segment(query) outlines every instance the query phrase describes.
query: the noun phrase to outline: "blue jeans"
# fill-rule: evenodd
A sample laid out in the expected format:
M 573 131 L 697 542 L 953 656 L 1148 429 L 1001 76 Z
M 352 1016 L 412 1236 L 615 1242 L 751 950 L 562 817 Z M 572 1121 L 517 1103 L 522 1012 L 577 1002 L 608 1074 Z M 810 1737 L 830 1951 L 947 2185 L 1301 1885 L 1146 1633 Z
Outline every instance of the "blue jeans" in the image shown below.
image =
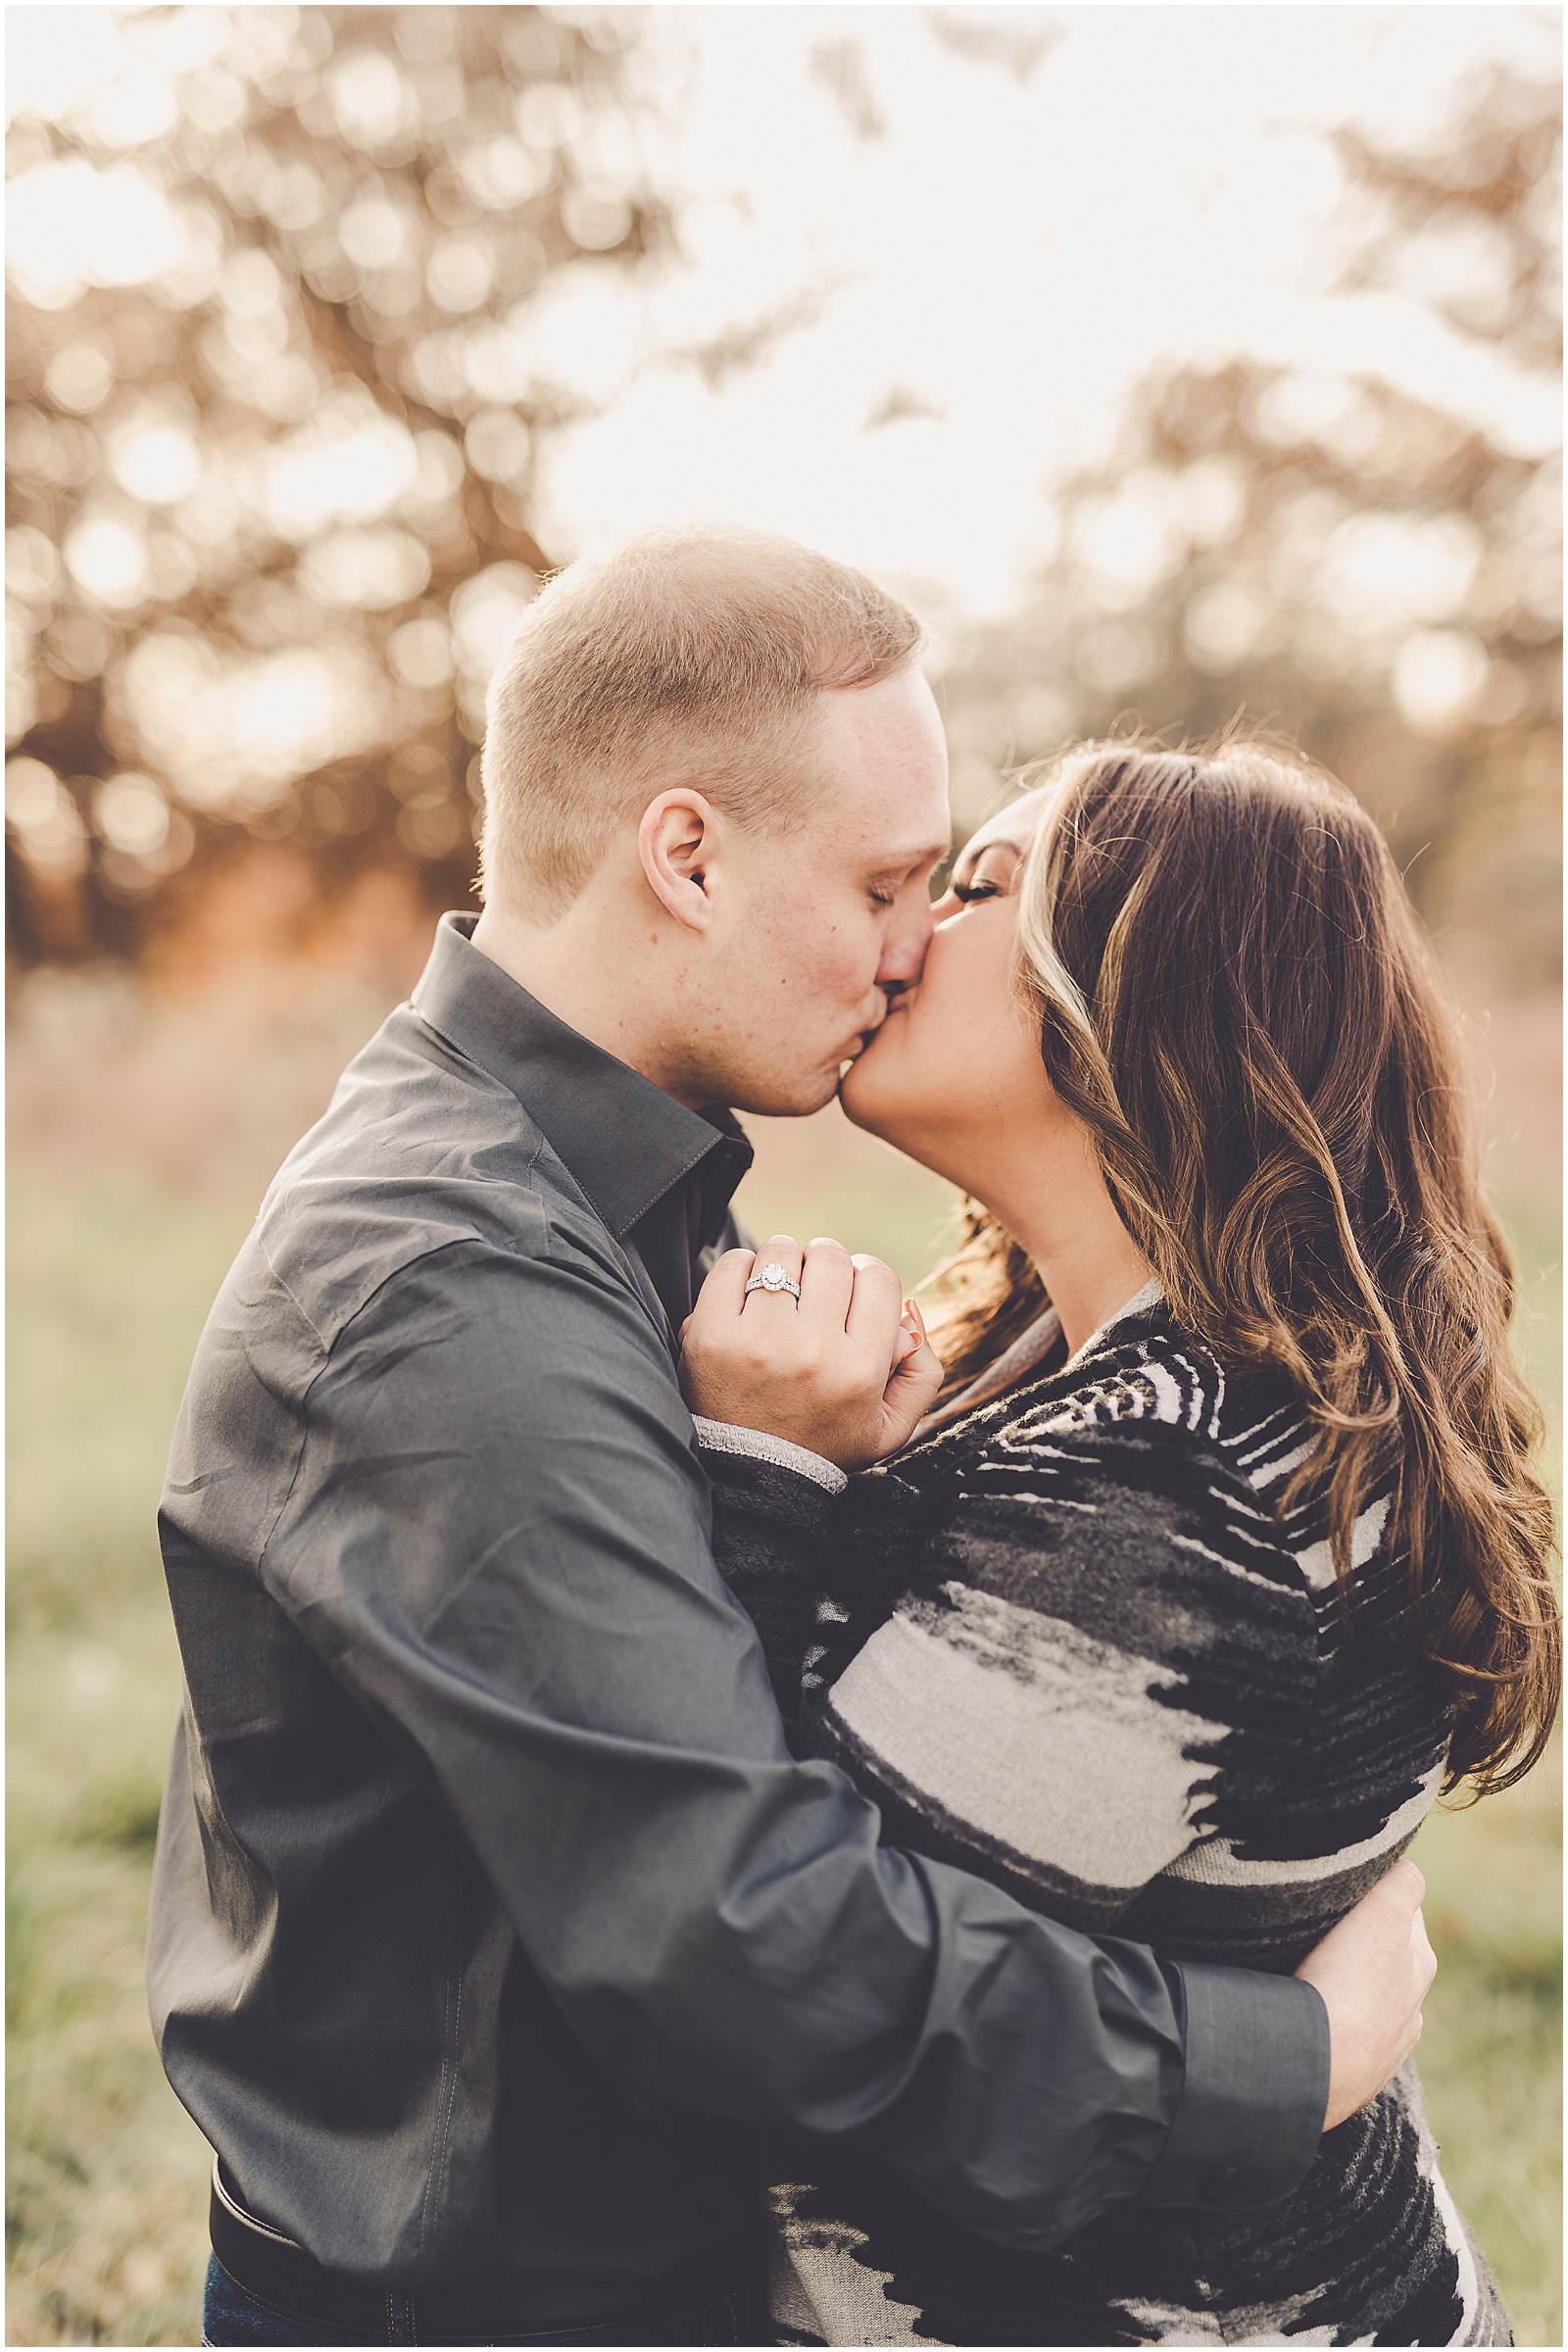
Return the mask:
M 265 2302 L 235 2282 L 214 2257 L 210 2262 L 206 2280 L 202 2342 L 210 2346 L 311 2346 L 350 2344 L 443 2344 L 459 2340 L 419 2330 L 416 2298 L 389 2298 L 386 2329 L 376 2335 L 345 2333 L 340 2325 L 315 2322 L 310 2315 Z M 774 2340 L 760 2303 L 731 2289 L 719 2288 L 698 2295 L 670 2314 L 563 2332 L 495 2334 L 483 2339 L 492 2345 L 626 2346 L 659 2347 L 764 2344 Z

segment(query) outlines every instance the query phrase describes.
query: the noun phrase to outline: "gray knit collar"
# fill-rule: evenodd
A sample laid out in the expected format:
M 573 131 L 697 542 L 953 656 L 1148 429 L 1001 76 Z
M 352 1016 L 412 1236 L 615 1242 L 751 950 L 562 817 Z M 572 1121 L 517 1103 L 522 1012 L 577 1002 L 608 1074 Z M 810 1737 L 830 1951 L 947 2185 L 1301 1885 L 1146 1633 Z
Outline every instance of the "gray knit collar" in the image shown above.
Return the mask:
M 1135 1315 L 1145 1313 L 1164 1301 L 1163 1288 L 1156 1279 L 1152 1279 L 1091 1334 L 1069 1359 L 1063 1370 L 1071 1370 L 1102 1347 L 1107 1334 L 1118 1324 Z

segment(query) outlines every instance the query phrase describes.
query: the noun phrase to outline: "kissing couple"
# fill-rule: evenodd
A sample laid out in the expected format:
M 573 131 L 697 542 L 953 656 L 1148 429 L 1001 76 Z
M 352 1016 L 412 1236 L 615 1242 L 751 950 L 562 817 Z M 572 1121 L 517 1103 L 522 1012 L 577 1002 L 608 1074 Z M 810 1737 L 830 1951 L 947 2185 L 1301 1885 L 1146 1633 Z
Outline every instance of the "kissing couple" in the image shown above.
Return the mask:
M 1556 1705 L 1559 1648 L 1532 1407 L 1509 1358 L 1510 1265 L 1482 1196 L 1453 1030 L 1379 833 L 1328 775 L 1236 741 L 1213 760 L 1115 743 L 1069 751 L 967 844 L 939 904 L 929 886 L 951 849 L 944 742 L 913 614 L 859 573 L 781 540 L 710 529 L 649 536 L 546 587 L 498 664 L 484 753 L 483 912 L 443 917 L 429 963 L 277 1175 L 204 1330 L 171 1457 L 160 1535 L 186 1677 L 158 1846 L 148 1960 L 153 2018 L 169 2079 L 215 2149 L 205 2340 L 217 2344 L 1050 2344 L 1511 2341 L 1487 2267 L 1443 2182 L 1409 2061 L 1433 1966 L 1406 1846 L 1444 1786 L 1497 1783 L 1539 1755 Z M 728 1205 L 752 1156 L 735 1111 L 809 1116 L 840 1091 L 849 1116 L 962 1189 L 971 1232 L 932 1335 L 889 1268 L 825 1239 L 743 1243 Z

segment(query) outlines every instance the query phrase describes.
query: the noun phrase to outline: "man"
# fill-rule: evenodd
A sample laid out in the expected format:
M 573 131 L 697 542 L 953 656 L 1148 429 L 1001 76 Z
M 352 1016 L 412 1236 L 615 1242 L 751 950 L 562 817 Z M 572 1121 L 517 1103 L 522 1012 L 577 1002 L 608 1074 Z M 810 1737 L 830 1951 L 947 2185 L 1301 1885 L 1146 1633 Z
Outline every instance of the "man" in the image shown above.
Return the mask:
M 1408 1868 L 1331 1936 L 1298 1981 L 1163 1964 L 1140 1946 L 1076 1937 L 962 1874 L 878 1845 L 878 1816 L 832 1768 L 790 1759 L 754 1632 L 711 1566 L 708 1495 L 676 1380 L 676 1335 L 751 1153 L 726 1107 L 809 1113 L 921 964 L 931 926 L 927 881 L 948 844 L 944 751 L 911 615 L 861 576 L 780 541 L 706 532 L 659 537 L 564 575 L 527 615 L 493 683 L 487 748 L 483 915 L 445 918 L 420 986 L 350 1067 L 326 1115 L 284 1163 L 204 1333 L 175 1442 L 160 1525 L 188 1685 L 161 1827 L 148 1963 L 155 2023 L 171 2081 L 217 2148 L 207 2339 L 218 2342 L 761 2342 L 755 2184 L 792 2135 L 864 2133 L 945 2211 L 1010 2248 L 1048 2248 L 1116 2199 L 1246 2207 L 1293 2186 L 1330 2125 L 1378 2090 L 1413 2042 L 1430 1967 Z

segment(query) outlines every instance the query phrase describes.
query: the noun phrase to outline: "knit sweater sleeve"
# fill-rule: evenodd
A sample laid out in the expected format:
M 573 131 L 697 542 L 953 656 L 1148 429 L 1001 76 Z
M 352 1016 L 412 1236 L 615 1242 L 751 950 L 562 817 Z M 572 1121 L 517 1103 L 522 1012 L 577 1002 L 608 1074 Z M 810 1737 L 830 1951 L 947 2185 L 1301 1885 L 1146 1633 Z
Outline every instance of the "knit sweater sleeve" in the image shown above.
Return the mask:
M 842 1618 L 828 1594 L 834 1579 L 834 1508 L 847 1484 L 842 1474 L 803 1449 L 699 1417 L 696 1423 L 697 1449 L 712 1493 L 712 1554 L 726 1585 L 750 1615 L 758 1633 L 787 1737 L 797 1753 L 805 1752 L 805 1721 L 810 1697 L 821 1685 L 812 1671 L 820 1650 L 815 1630 L 827 1612 Z
M 1243 1753 L 1250 1779 L 1261 1755 L 1280 1773 L 1306 1737 L 1317 1674 L 1316 1618 L 1297 1563 L 1276 1542 L 1269 1514 L 1218 1455 L 1199 1418 L 1202 1396 L 1156 1345 L 1111 1382 L 1047 1403 L 1001 1428 L 964 1469 L 906 1589 L 835 1679 L 814 1727 L 814 1751 L 833 1756 L 879 1805 L 893 1839 L 977 1872 L 1067 1924 L 1097 1933 L 1113 1928 L 1149 1882 L 1214 1832 L 1232 1759 Z

